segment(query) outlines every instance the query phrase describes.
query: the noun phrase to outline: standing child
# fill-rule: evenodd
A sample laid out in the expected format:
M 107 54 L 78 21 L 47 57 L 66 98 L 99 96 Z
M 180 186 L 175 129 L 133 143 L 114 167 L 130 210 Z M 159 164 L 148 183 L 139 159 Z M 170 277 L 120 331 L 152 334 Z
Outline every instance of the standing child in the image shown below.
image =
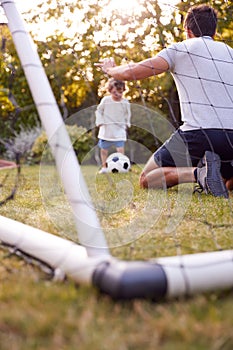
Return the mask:
M 108 151 L 111 146 L 115 146 L 117 152 L 124 154 L 124 146 L 127 139 L 127 127 L 129 128 L 131 126 L 130 122 L 131 114 L 130 105 L 129 101 L 125 98 L 123 98 L 123 93 L 125 90 L 125 84 L 122 80 L 110 79 L 108 83 L 108 91 L 110 95 L 103 97 L 103 98 L 97 108 L 96 113 L 96 126 L 99 127 L 99 131 L 98 136 L 99 140 L 98 145 L 100 149 L 100 153 L 102 165 L 102 168 L 100 169 L 100 173 L 105 173 L 107 170 L 106 162 L 108 155 Z

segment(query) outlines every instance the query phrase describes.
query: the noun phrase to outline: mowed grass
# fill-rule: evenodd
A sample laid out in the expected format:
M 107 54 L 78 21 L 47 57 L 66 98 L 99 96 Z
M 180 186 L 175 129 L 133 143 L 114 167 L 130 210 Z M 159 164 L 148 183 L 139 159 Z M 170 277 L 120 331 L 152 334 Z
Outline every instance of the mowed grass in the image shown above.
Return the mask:
M 92 286 L 78 285 L 69 278 L 63 282 L 52 281 L 48 274 L 37 266 L 23 260 L 2 247 L 0 251 L 0 350 L 29 350 L 33 349 L 48 350 L 87 350 L 91 349 L 102 350 L 181 350 L 194 349 L 229 350 L 233 349 L 233 338 L 232 329 L 233 321 L 232 290 L 214 292 L 157 303 L 148 300 L 114 301 L 109 297 L 101 294 Z M 229 200 L 192 193 L 193 187 L 189 185 L 182 185 L 168 191 L 144 191 L 139 188 L 137 179 L 141 168 L 135 166 L 129 174 L 97 175 L 97 167 L 83 167 L 83 172 L 97 212 L 111 249 L 111 253 L 119 259 L 136 260 L 145 260 L 157 257 L 217 250 L 222 249 L 231 249 L 233 245 L 232 210 L 232 193 Z M 0 214 L 48 232 L 78 241 L 69 208 L 53 168 L 46 167 L 41 171 L 38 166 L 23 167 L 19 187 L 15 199 L 0 208 Z M 11 171 L 1 191 L 3 198 L 14 182 L 14 175 Z

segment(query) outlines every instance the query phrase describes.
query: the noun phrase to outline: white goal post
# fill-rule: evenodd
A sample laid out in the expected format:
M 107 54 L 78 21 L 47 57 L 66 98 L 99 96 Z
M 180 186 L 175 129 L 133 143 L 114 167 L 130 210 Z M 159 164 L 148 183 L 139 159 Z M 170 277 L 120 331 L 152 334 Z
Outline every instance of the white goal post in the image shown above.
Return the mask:
M 63 183 L 68 200 L 73 210 L 79 239 L 81 246 L 61 238 L 4 217 L 0 217 L 0 240 L 51 265 L 55 269 L 59 269 L 80 283 L 88 283 L 97 287 L 101 292 L 106 293 L 116 299 L 149 298 L 157 300 L 208 291 L 233 287 L 233 250 L 160 258 L 149 262 L 137 261 L 120 261 L 110 256 L 106 240 L 95 211 L 75 154 L 49 83 L 35 47 L 29 34 L 25 28 L 24 22 L 13 0 L 0 0 L 1 5 L 6 15 L 15 46 L 23 68 L 36 106 L 49 140 L 53 140 L 56 134 L 56 142 L 50 142 L 51 147 L 61 179 Z M 58 142 L 61 147 L 56 147 Z
M 8 25 L 29 86 L 38 112 L 43 126 L 46 132 L 51 149 L 54 156 L 58 172 L 64 186 L 65 192 L 74 214 L 74 218 L 80 243 L 87 248 L 88 254 L 91 256 L 101 254 L 109 254 L 107 244 L 94 208 L 78 162 L 60 112 L 53 93 L 36 49 L 31 37 L 25 27 L 25 24 L 13 0 L 1 0 L 0 3 L 5 13 L 8 20 Z
M 71 278 L 79 284 L 87 284 L 95 286 L 99 291 L 109 295 L 114 299 L 119 299 L 128 300 L 136 298 L 145 298 L 157 301 L 182 296 L 191 295 L 202 292 L 219 290 L 233 287 L 233 251 L 231 250 L 170 257 L 159 258 L 148 262 L 142 261 L 121 261 L 110 256 L 102 255 L 89 257 L 85 248 L 70 241 L 35 228 L 11 219 L 0 216 L 0 240 L 4 243 L 16 250 L 23 252 L 49 265 L 54 271 L 55 276 L 67 276 Z

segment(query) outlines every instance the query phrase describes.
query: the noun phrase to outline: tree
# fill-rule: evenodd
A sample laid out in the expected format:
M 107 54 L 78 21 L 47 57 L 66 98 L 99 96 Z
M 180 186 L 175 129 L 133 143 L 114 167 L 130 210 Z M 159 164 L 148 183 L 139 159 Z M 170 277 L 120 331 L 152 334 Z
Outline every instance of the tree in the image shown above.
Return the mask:
M 2 139 L 6 139 L 12 136 L 15 131 L 19 131 L 22 125 L 33 125 L 35 121 L 35 109 L 29 89 L 24 76 L 23 71 L 14 47 L 7 25 L 1 23 L 1 37 L 0 66 L 1 70 L 0 93 L 0 136 Z M 1 145 L 1 149 L 3 152 L 3 146 Z
M 180 1 L 168 15 L 164 16 L 165 11 L 159 1 L 147 0 L 141 9 L 130 15 L 116 11 L 105 11 L 108 6 L 109 0 L 85 0 L 61 2 L 48 0 L 44 0 L 37 8 L 24 15 L 29 24 L 33 22 L 32 31 L 36 45 L 64 119 L 82 109 L 97 104 L 105 92 L 105 84 L 108 78 L 93 65 L 102 58 L 113 56 L 119 64 L 123 62 L 138 61 L 152 56 L 171 43 L 184 39 L 183 33 L 182 22 L 187 11 L 190 6 L 200 4 L 206 1 Z M 35 108 L 20 64 L 7 28 L 4 27 L 3 36 L 8 38 L 4 53 L 0 54 L 1 81 L 0 100 L 1 98 L 0 122 L 9 125 L 15 118 L 14 127 L 23 123 L 32 125 L 35 121 Z M 180 119 L 179 103 L 176 89 L 171 75 L 166 73 L 140 82 L 128 82 L 127 96 L 130 101 L 158 109 L 174 123 Z M 216 0 L 210 2 L 219 12 L 219 31 L 222 35 L 218 39 L 231 43 L 233 33 L 232 14 L 232 5 L 227 2 L 221 2 Z M 35 26 L 51 22 L 56 27 L 56 31 L 50 33 L 42 39 L 37 34 L 42 32 Z M 10 76 L 12 78 L 11 91 L 20 108 L 20 112 L 15 119 L 16 108 L 8 98 Z M 14 76 L 11 70 L 9 64 L 14 68 Z

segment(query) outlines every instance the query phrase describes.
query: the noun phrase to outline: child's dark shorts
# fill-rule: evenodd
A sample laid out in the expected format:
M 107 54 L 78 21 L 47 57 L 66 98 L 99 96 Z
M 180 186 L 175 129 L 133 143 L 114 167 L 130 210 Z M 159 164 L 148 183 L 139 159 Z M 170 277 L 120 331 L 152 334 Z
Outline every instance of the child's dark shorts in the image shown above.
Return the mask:
M 117 147 L 115 148 L 120 148 L 124 147 L 125 142 L 123 141 L 112 141 L 104 140 L 100 139 L 98 142 L 99 149 L 100 148 L 104 149 L 108 149 L 112 146 Z

